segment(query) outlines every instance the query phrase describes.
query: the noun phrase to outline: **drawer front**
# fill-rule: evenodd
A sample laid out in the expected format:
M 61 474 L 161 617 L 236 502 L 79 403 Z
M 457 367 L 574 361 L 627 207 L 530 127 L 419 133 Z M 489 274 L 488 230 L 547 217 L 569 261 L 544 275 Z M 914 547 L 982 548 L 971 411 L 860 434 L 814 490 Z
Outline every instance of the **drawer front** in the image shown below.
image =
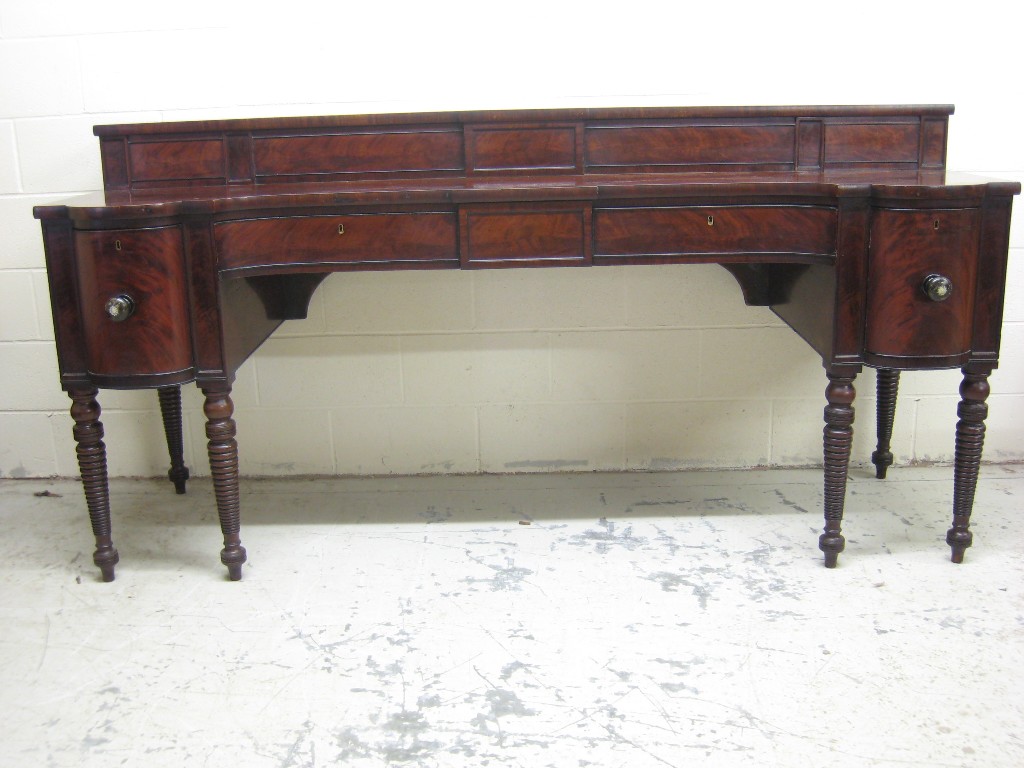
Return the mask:
M 319 266 L 416 262 L 457 262 L 455 215 L 450 213 L 396 214 L 356 214 L 256 219 L 222 222 L 215 225 L 214 230 L 221 270 L 309 264 Z
M 583 266 L 591 263 L 590 233 L 591 217 L 590 206 L 582 204 L 541 203 L 531 204 L 466 206 L 460 210 L 461 246 L 461 261 L 463 267 L 473 268 L 533 266 Z
M 81 309 L 88 353 L 88 365 L 91 373 L 105 376 L 148 375 L 181 371 L 192 367 L 192 358 L 182 236 L 178 226 L 149 229 L 98 231 L 77 231 L 75 236 Z M 126 320 L 116 321 L 107 313 L 108 300 L 128 296 L 134 308 Z
M 881 209 L 875 211 L 872 219 L 867 301 L 866 351 L 872 355 L 929 359 L 954 357 L 970 352 L 979 241 L 978 209 L 934 210 L 899 210 Z M 922 286 L 928 275 L 940 275 L 951 281 L 952 289 L 947 299 L 940 301 L 931 300 Z
M 689 207 L 629 208 L 595 209 L 595 260 L 605 257 L 683 257 L 688 255 L 777 253 L 827 256 L 835 254 L 837 213 L 834 208 L 809 206 L 693 206 Z

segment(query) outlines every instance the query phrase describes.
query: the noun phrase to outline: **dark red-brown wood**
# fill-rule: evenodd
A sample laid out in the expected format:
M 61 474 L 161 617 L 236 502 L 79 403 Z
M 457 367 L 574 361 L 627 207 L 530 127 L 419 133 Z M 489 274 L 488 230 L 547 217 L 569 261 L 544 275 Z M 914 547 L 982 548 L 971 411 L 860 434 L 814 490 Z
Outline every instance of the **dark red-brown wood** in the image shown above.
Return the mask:
M 285 319 L 304 317 L 312 294 L 330 271 L 720 263 L 738 280 L 746 303 L 768 306 L 819 353 L 829 378 L 824 434 L 825 528 L 819 543 L 831 567 L 846 544 L 841 531 L 853 420 L 854 379 L 864 365 L 879 367 L 878 447 L 873 458 L 881 476 L 892 461 L 889 446 L 899 370 L 962 367 L 965 374 L 957 437 L 954 525 L 948 537 L 956 560 L 970 543 L 969 521 L 983 434 L 988 375 L 998 362 L 1011 204 L 1020 184 L 946 175 L 949 106 L 635 108 L 501 111 L 253 119 L 98 126 L 105 192 L 34 209 L 42 224 L 61 384 L 72 395 L 75 432 L 102 575 L 112 579 L 117 556 L 110 541 L 105 455 L 95 387 L 160 387 L 173 480 L 181 491 L 188 473 L 181 458 L 179 384 L 195 380 L 205 394 L 208 446 L 230 578 L 239 578 L 246 553 L 240 542 L 237 445 L 230 390 L 237 369 Z M 105 314 L 105 301 L 121 294 L 132 298 L 136 313 L 120 324 Z M 954 292 L 944 301 L 934 301 L 921 288 L 929 274 L 949 278 Z

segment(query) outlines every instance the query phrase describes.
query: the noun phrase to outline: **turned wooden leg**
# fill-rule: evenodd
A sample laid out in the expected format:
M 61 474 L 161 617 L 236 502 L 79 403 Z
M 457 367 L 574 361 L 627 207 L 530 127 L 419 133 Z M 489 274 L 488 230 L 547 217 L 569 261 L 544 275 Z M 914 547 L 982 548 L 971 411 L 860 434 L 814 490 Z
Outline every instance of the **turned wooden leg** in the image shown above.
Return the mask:
M 68 395 L 72 398 L 71 415 L 75 423 L 73 429 L 77 456 L 93 533 L 97 544 L 92 560 L 100 569 L 103 581 L 110 582 L 114 580 L 114 568 L 119 560 L 119 554 L 112 544 L 107 465 L 103 426 L 99 420 L 101 409 L 96 399 L 97 389 L 70 391 Z
M 958 406 L 958 422 L 956 428 L 954 482 L 953 524 L 947 533 L 946 541 L 951 546 L 951 558 L 954 563 L 962 563 L 966 549 L 972 544 L 973 535 L 969 528 L 982 452 L 988 408 L 985 402 L 989 394 L 988 373 L 973 373 L 966 370 L 960 388 L 961 401 Z
M 825 566 L 833 569 L 837 564 L 838 556 L 845 546 L 845 540 L 841 533 L 841 526 L 844 508 L 848 466 L 852 440 L 852 426 L 854 419 L 854 409 L 852 405 L 855 397 L 854 376 L 847 377 L 828 373 L 829 383 L 826 389 L 827 405 L 824 410 L 824 506 L 825 528 L 819 539 L 819 548 L 823 551 Z
M 167 445 L 171 465 L 168 471 L 168 478 L 173 483 L 177 494 L 184 494 L 186 490 L 186 482 L 190 477 L 189 469 L 184 465 L 183 450 L 183 439 L 180 385 L 158 388 L 158 393 Z
M 877 434 L 877 449 L 872 453 L 871 460 L 876 468 L 876 477 L 883 480 L 886 476 L 887 469 L 893 462 L 893 456 L 890 450 L 891 437 L 895 413 L 900 374 L 899 370 L 887 369 L 877 369 L 877 408 L 876 412 Z
M 224 548 L 221 552 L 221 561 L 228 569 L 229 577 L 232 581 L 241 579 L 241 566 L 246 560 L 246 552 L 240 542 L 240 506 L 238 460 L 235 423 L 233 419 L 233 404 L 230 397 L 230 386 L 220 389 L 202 389 L 205 396 L 204 411 L 207 419 L 206 430 L 209 458 L 220 522 L 224 540 Z

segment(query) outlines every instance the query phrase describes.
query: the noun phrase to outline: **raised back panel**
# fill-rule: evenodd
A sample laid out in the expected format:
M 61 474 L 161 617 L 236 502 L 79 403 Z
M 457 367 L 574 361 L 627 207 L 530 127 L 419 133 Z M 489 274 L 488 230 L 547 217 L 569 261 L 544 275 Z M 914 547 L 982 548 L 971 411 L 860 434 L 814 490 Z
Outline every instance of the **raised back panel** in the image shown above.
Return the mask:
M 95 127 L 101 142 L 105 188 L 122 189 L 229 184 L 308 183 L 395 178 L 455 178 L 508 175 L 704 172 L 808 171 L 853 168 L 909 170 L 944 168 L 949 107 L 748 107 L 514 111 L 260 119 Z

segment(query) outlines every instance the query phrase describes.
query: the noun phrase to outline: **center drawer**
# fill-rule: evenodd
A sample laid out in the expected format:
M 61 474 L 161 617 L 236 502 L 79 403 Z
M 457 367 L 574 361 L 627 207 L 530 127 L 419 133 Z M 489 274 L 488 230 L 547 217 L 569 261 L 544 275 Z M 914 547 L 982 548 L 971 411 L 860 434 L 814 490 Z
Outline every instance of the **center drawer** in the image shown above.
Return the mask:
M 785 254 L 828 256 L 835 255 L 837 216 L 835 208 L 820 206 L 798 206 L 736 205 L 732 206 L 695 206 L 607 208 L 595 209 L 593 214 L 595 235 L 594 260 L 631 261 L 644 258 L 685 257 L 689 255 L 764 254 Z
M 457 262 L 456 221 L 454 213 L 420 213 L 352 214 L 251 219 L 220 222 L 214 226 L 214 236 L 222 270 L 245 269 L 291 265 L 374 264 L 432 262 Z

